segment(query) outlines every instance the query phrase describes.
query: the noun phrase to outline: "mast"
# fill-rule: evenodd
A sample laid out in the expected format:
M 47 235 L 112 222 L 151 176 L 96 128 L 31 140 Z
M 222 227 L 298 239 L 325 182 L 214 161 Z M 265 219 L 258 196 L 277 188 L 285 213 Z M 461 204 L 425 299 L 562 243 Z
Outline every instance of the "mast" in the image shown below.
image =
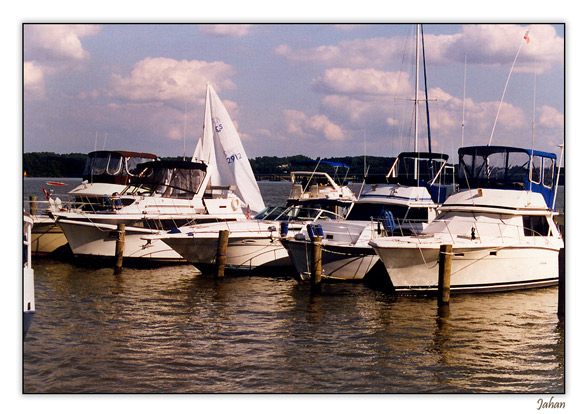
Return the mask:
M 420 24 L 418 24 L 416 30 L 416 71 L 415 94 L 415 127 L 414 131 L 415 135 L 414 146 L 414 152 L 418 152 L 418 126 L 419 110 L 418 99 L 419 77 L 419 52 L 418 54 L 419 46 L 419 41 Z M 418 180 L 418 161 L 416 158 L 414 161 L 414 179 Z
M 429 106 L 428 92 L 427 83 L 427 73 L 425 55 L 424 37 L 423 30 L 423 25 L 421 26 L 422 46 L 423 72 L 424 76 L 425 99 L 426 105 L 427 132 L 428 134 L 428 149 L 430 154 L 432 152 L 431 139 L 430 121 Z

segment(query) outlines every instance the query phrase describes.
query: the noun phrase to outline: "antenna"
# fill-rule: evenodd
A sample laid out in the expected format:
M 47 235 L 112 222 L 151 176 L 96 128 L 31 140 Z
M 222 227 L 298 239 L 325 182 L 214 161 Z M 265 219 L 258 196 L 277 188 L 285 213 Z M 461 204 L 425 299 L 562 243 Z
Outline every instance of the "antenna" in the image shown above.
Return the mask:
M 465 55 L 464 77 L 463 92 L 463 100 L 462 121 L 461 147 L 464 147 L 464 139 L 465 119 L 465 110 L 466 90 L 466 79 L 467 59 L 467 55 Z
M 187 108 L 187 103 L 188 102 L 184 101 L 184 128 L 183 147 L 183 158 L 185 162 L 186 156 L 186 122 L 187 114 L 186 116 Z
M 507 79 L 498 108 L 498 109 L 491 134 L 488 145 L 491 145 L 492 140 L 498 118 L 508 85 L 516 62 L 524 42 L 528 43 L 529 39 L 528 35 L 530 30 L 528 30 L 524 36 L 521 42 L 509 72 Z

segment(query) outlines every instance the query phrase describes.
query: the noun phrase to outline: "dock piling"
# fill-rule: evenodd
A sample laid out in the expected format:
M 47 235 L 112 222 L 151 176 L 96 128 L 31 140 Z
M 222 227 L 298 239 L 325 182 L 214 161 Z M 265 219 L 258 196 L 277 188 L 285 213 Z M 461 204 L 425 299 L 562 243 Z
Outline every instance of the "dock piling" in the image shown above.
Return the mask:
M 450 300 L 450 294 L 452 257 L 453 248 L 452 245 L 441 245 L 439 255 L 439 265 L 438 288 L 438 301 L 439 305 L 449 304 Z
M 35 195 L 31 195 L 29 196 L 30 204 L 29 211 L 32 216 L 36 215 L 37 211 L 37 198 Z
M 123 262 L 123 258 L 125 239 L 125 223 L 118 223 L 117 228 L 117 235 L 115 253 L 115 259 L 116 257 L 114 272 L 115 274 L 119 274 L 122 272 Z
M 226 262 L 226 255 L 229 237 L 229 230 L 220 230 L 219 233 L 217 250 L 215 268 L 215 277 L 220 278 L 224 277 Z
M 319 292 L 321 288 L 322 261 L 322 236 L 312 236 L 312 255 L 311 278 L 311 282 L 312 292 Z
M 565 264 L 565 250 L 563 247 L 559 252 L 559 261 L 558 259 L 559 267 L 558 295 L 558 309 L 557 313 L 559 320 L 563 320 L 565 317 Z

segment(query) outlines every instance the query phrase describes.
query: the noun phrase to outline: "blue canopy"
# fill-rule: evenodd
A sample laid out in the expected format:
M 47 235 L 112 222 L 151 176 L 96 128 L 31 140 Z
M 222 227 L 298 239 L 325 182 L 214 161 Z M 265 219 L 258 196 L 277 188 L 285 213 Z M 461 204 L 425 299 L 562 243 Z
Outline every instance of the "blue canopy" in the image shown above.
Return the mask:
M 556 155 L 552 153 L 530 149 L 504 146 L 471 146 L 458 149 L 459 159 L 459 184 L 465 188 L 499 188 L 528 190 L 542 194 L 548 206 L 554 210 Z

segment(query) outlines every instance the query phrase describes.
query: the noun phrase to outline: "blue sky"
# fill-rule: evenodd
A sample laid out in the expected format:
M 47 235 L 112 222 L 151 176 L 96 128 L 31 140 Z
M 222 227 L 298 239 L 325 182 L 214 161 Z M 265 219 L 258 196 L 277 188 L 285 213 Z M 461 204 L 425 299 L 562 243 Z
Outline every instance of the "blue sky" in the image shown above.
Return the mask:
M 413 149 L 414 41 L 414 24 L 366 24 L 100 24 L 78 25 L 26 24 L 23 29 L 24 103 L 24 151 L 87 152 L 97 149 L 123 149 L 156 153 L 161 156 L 183 155 L 191 155 L 201 132 L 206 81 L 211 82 L 233 118 L 249 157 L 303 154 L 314 157 L 366 155 L 395 156 L 398 152 Z M 466 91 L 464 145 L 488 144 L 502 95 L 515 55 L 519 51 L 491 143 L 531 147 L 533 134 L 536 148 L 559 153 L 557 146 L 564 140 L 564 24 L 424 24 L 431 131 L 434 151 L 454 154 L 461 143 L 463 95 Z M 425 132 L 424 106 L 422 102 L 420 130 Z M 423 75 L 421 71 L 420 99 L 424 98 Z M 421 149 L 425 149 L 426 135 L 420 135 Z M 522 39 L 529 29 L 529 44 Z

